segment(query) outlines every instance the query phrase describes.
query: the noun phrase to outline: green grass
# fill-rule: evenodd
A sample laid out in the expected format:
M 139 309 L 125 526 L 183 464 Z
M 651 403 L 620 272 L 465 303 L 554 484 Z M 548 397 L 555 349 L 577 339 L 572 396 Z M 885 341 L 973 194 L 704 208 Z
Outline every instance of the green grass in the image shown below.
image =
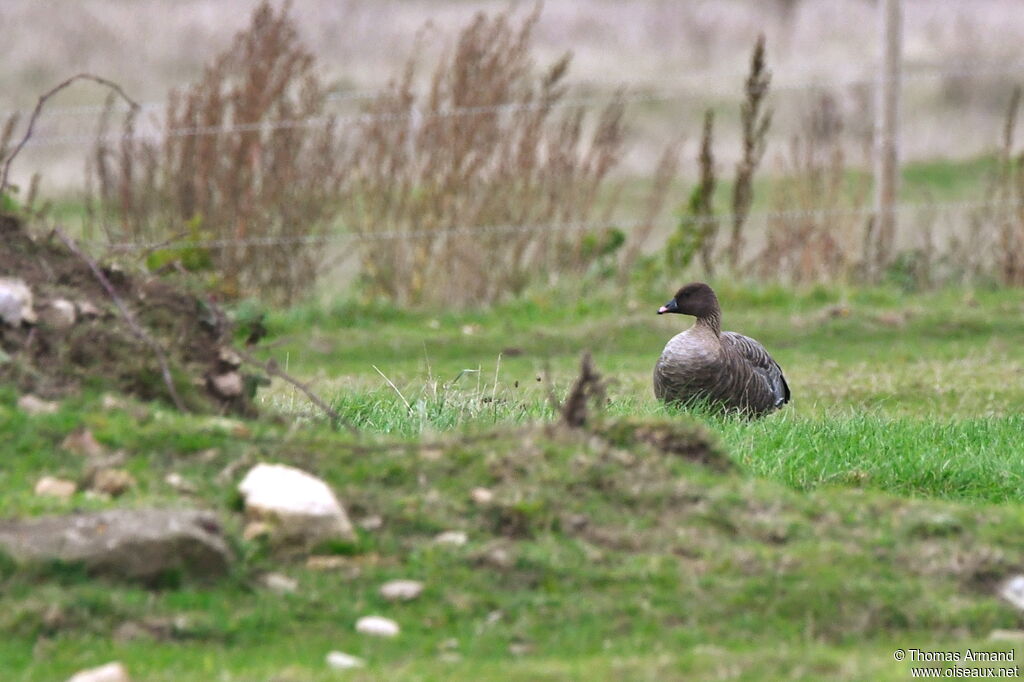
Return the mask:
M 242 423 L 182 415 L 149 404 L 105 411 L 92 391 L 64 401 L 56 415 L 29 417 L 16 410 L 14 392 L 0 388 L 0 431 L 5 437 L 5 464 L 0 470 L 0 518 L 118 505 L 182 504 L 163 478 L 174 471 L 197 485 L 196 502 L 221 512 L 241 561 L 222 584 L 157 591 L 84 579 L 73 571 L 51 575 L 0 570 L 0 679 L 63 680 L 75 670 L 118 658 L 143 680 L 520 680 L 908 679 L 908 664 L 891 660 L 894 648 L 1006 650 L 1005 643 L 986 641 L 991 630 L 1021 628 L 1022 615 L 994 594 L 998 583 L 1024 566 L 1024 420 L 1018 407 L 1024 403 L 1024 320 L 1018 293 L 979 290 L 910 295 L 896 290 L 752 289 L 717 281 L 727 326 L 762 339 L 786 370 L 795 400 L 780 413 L 755 422 L 665 409 L 650 394 L 650 370 L 663 344 L 687 320 L 653 313 L 670 291 L 625 297 L 601 290 L 543 291 L 486 312 L 396 311 L 385 305 L 342 303 L 273 312 L 263 354 L 286 365 L 365 432 L 359 439 L 332 431 L 295 390 L 276 382 L 261 400 L 267 419 Z M 345 549 L 347 569 L 323 573 L 267 556 L 263 548 L 242 541 L 232 485 L 216 476 L 238 459 L 292 462 L 329 480 L 355 519 L 379 515 L 385 523 Z M 564 396 L 584 347 L 610 382 L 604 420 L 688 433 L 694 418 L 735 466 L 724 474 L 646 446 L 541 428 L 554 417 L 548 395 Z M 41 474 L 80 477 L 86 464 L 58 446 L 68 432 L 86 425 L 109 450 L 123 450 L 139 486 L 116 503 L 77 496 L 69 503 L 35 497 L 30 490 Z M 382 582 L 401 576 L 425 581 L 426 592 L 411 604 L 387 604 L 375 592 Z M 396 619 L 404 630 L 396 640 L 372 640 L 354 633 L 355 618 L 374 612 Z M 114 637 L 125 623 L 176 620 L 172 636 L 154 641 Z M 279 597 L 257 586 L 265 570 L 279 570 L 299 580 L 299 592 Z M 334 648 L 366 658 L 365 671 L 327 671 L 323 656 Z M 449 528 L 468 532 L 466 547 L 440 548 L 431 538 Z M 494 505 L 475 505 L 469 492 L 480 485 L 494 491 Z

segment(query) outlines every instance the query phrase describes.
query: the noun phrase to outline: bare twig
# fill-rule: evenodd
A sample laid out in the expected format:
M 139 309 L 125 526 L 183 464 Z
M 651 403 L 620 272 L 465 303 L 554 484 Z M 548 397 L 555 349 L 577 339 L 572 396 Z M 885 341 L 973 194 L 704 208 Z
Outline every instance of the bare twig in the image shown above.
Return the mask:
M 306 384 L 297 379 L 281 368 L 276 361 L 272 359 L 266 362 L 262 362 L 245 351 L 233 348 L 232 350 L 244 361 L 260 368 L 272 376 L 277 377 L 289 383 L 302 392 L 312 403 L 318 407 L 334 422 L 342 425 L 353 434 L 358 434 L 358 429 L 340 415 L 337 411 L 332 408 Z
M 80 250 L 71 239 L 61 229 L 56 229 L 54 233 L 70 251 L 88 265 L 90 269 L 115 304 L 135 335 L 152 349 L 161 367 L 161 373 L 166 387 L 171 398 L 177 409 L 183 412 L 188 411 L 185 405 L 174 386 L 167 358 L 162 347 L 142 328 L 117 294 L 112 285 L 93 259 Z
M 89 80 L 105 86 L 111 89 L 128 102 L 133 111 L 140 110 L 140 105 L 127 95 L 120 85 L 104 78 L 87 73 L 81 73 L 67 79 L 39 97 L 31 115 L 24 135 L 4 162 L 0 178 L 0 192 L 4 191 L 7 187 L 10 166 L 32 135 L 37 121 L 46 102 L 57 93 L 79 80 Z

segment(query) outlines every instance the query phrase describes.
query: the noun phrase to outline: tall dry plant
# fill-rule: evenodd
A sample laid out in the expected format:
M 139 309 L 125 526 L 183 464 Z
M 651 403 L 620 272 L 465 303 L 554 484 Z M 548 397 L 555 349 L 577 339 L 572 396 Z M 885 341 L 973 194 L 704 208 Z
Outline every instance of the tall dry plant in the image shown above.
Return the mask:
M 714 266 L 713 251 L 720 223 L 715 216 L 713 201 L 717 182 L 713 146 L 714 112 L 709 109 L 705 113 L 700 149 L 698 156 L 699 180 L 691 192 L 690 197 L 674 233 L 670 236 L 666 248 L 667 265 L 671 268 L 680 270 L 688 267 L 696 255 L 700 254 L 703 267 L 708 276 L 713 276 Z
M 767 105 L 771 76 L 765 61 L 765 40 L 763 34 L 758 37 L 751 56 L 750 69 L 744 88 L 744 101 L 741 106 L 742 146 L 742 156 L 737 165 L 732 201 L 732 225 L 728 249 L 729 266 L 735 271 L 739 266 L 745 243 L 743 231 L 753 199 L 753 177 L 765 153 L 768 132 L 772 118 L 772 111 Z
M 767 279 L 804 283 L 835 280 L 854 276 L 859 265 L 858 255 L 864 236 L 864 213 L 867 209 L 869 184 L 866 179 L 851 179 L 842 142 L 843 120 L 833 97 L 826 93 L 819 97 L 816 105 L 804 119 L 802 127 L 805 133 L 791 140 L 788 156 L 783 159 L 782 177 L 773 195 L 772 215 L 767 224 L 765 245 L 754 261 L 758 274 Z
M 184 240 L 197 243 L 165 248 L 156 253 L 155 263 L 177 258 L 198 266 L 207 264 L 216 273 L 221 290 L 228 295 L 260 295 L 282 301 L 295 300 L 314 283 L 325 250 L 316 238 L 326 233 L 337 214 L 346 165 L 339 153 L 338 135 L 333 119 L 325 115 L 325 89 L 315 70 L 315 58 L 302 44 L 287 4 L 278 11 L 266 0 L 254 10 L 249 28 L 237 34 L 231 46 L 208 65 L 200 79 L 185 90 L 170 93 L 163 130 L 146 133 L 147 123 L 129 115 L 122 125 L 119 144 L 112 144 L 110 112 L 103 118 L 90 166 L 91 184 L 96 195 L 94 214 L 112 241 L 157 242 Z
M 579 271 L 618 242 L 612 233 L 597 241 L 585 230 L 588 224 L 608 222 L 613 206 L 601 201 L 611 173 L 624 153 L 623 101 L 618 95 L 589 123 L 583 106 L 567 106 L 565 80 L 571 56 L 565 55 L 536 78 L 529 48 L 539 13 L 539 5 L 519 23 L 509 9 L 492 17 L 479 13 L 460 33 L 453 50 L 439 60 L 422 95 L 415 87 L 418 55 L 411 56 L 402 74 L 369 106 L 365 120 L 353 134 L 353 174 L 343 212 L 346 226 L 362 239 L 362 278 L 370 293 L 405 304 L 425 302 L 459 305 L 486 303 L 519 292 L 539 275 L 554 278 Z

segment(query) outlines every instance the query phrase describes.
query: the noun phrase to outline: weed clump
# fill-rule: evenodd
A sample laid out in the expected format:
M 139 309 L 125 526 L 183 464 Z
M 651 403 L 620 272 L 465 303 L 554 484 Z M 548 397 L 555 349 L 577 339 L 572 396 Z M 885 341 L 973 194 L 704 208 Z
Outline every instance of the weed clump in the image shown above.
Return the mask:
M 277 12 L 265 1 L 255 10 L 249 28 L 236 36 L 231 46 L 208 65 L 201 78 L 182 92 L 172 91 L 166 108 L 163 132 L 146 135 L 148 123 L 129 113 L 119 136 L 109 134 L 110 110 L 103 116 L 89 169 L 95 191 L 91 214 L 111 242 L 148 243 L 147 262 L 153 270 L 176 261 L 186 268 L 203 271 L 222 293 L 231 296 L 257 295 L 287 303 L 305 294 L 316 279 L 325 254 L 320 242 L 337 213 L 340 184 L 347 168 L 334 118 L 326 115 L 326 89 L 316 73 L 314 56 L 304 47 L 286 7 Z M 118 136 L 118 147 L 108 141 Z

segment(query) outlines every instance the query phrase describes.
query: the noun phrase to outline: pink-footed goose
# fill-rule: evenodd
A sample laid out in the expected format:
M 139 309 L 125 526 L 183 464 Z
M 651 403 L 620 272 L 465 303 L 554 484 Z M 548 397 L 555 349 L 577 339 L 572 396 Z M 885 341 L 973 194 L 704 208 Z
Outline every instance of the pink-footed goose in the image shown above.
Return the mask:
M 691 283 L 679 289 L 674 298 L 658 310 L 658 314 L 675 313 L 695 316 L 696 321 L 690 328 L 675 336 L 667 343 L 654 369 L 653 383 L 655 396 L 665 402 L 686 402 L 703 399 L 721 406 L 727 411 L 744 413 L 750 416 L 761 416 L 779 408 L 790 400 L 790 391 L 780 367 L 758 341 L 734 332 L 721 332 L 721 311 L 715 292 L 706 283 Z

